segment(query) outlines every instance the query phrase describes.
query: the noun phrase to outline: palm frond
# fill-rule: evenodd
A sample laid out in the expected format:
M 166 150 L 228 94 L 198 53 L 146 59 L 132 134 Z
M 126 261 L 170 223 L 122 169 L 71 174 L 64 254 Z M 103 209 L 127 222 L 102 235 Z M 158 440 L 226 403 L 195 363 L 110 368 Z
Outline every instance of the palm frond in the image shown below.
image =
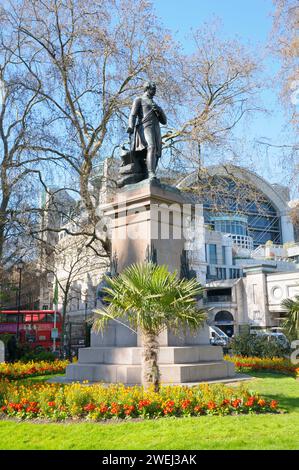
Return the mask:
M 166 326 L 175 330 L 182 330 L 185 326 L 191 330 L 197 330 L 205 320 L 205 312 L 197 306 L 197 297 L 203 293 L 203 287 L 194 279 L 189 280 L 177 278 L 177 272 L 170 273 L 166 266 L 147 263 L 145 264 L 135 264 L 128 267 L 118 276 L 114 278 L 106 278 L 107 286 L 104 290 L 106 294 L 105 299 L 109 305 L 105 311 L 106 315 L 102 315 L 103 310 L 96 312 L 95 328 L 102 329 L 107 323 L 108 319 L 126 318 L 133 329 L 139 327 L 144 331 L 150 331 L 157 334 Z
M 299 335 L 299 297 L 298 295 L 293 299 L 286 299 L 281 303 L 282 307 L 286 309 L 287 311 L 287 316 L 284 322 L 283 323 L 283 327 L 286 331 L 291 337 L 298 337 Z

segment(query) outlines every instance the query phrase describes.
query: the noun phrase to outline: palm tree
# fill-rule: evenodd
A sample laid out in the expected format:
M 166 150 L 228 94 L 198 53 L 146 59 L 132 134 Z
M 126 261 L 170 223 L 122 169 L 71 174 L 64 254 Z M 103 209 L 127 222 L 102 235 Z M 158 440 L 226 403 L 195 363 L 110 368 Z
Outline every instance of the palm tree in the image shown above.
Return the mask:
M 104 299 L 109 306 L 95 311 L 94 326 L 96 331 L 103 330 L 110 319 L 126 319 L 130 326 L 141 331 L 143 342 L 142 369 L 142 379 L 145 389 L 154 384 L 154 389 L 158 391 L 160 383 L 160 376 L 158 362 L 158 355 L 159 347 L 157 336 L 166 326 L 175 332 L 188 331 L 195 332 L 202 325 L 206 317 L 205 313 L 202 309 L 198 308 L 197 299 L 202 293 L 203 289 L 196 279 L 178 279 L 176 272 L 170 273 L 166 266 L 158 265 L 151 263 L 132 265 L 124 270 L 119 276 L 113 278 L 105 277 L 108 287 L 104 288 L 107 295 Z
M 287 317 L 284 322 L 283 326 L 289 335 L 293 338 L 297 338 L 299 335 L 299 295 L 297 295 L 294 300 L 290 299 L 286 299 L 282 302 L 281 306 L 287 310 Z

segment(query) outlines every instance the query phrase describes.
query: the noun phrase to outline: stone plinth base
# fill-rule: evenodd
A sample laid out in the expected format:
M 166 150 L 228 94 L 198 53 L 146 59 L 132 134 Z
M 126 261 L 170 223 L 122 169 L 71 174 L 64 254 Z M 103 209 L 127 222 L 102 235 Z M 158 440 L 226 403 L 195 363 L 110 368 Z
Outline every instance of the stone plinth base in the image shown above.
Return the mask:
M 227 379 L 235 376 L 234 364 L 223 360 L 222 348 L 213 346 L 200 345 L 198 346 L 172 347 L 161 347 L 159 353 L 159 364 L 162 383 L 185 383 L 206 381 L 216 379 Z M 66 372 L 66 380 L 80 381 L 87 380 L 93 382 L 100 382 L 132 384 L 141 384 L 142 378 L 142 370 L 141 366 L 142 348 L 138 347 L 93 347 L 80 350 L 78 363 L 69 365 Z

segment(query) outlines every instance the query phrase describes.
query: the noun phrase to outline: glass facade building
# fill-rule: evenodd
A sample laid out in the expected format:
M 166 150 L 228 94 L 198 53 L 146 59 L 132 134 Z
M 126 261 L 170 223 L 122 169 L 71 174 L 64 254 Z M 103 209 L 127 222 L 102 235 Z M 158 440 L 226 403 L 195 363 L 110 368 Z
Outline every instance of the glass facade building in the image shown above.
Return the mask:
M 214 230 L 240 237 L 240 238 L 233 241 L 240 242 L 241 246 L 246 247 L 246 243 L 251 241 L 242 237 L 251 237 L 254 249 L 270 240 L 275 244 L 281 244 L 282 240 L 279 214 L 269 199 L 257 188 L 245 181 L 240 182 L 226 176 L 219 175 L 215 175 L 210 178 L 209 184 L 210 188 L 215 187 L 215 191 L 205 191 L 203 195 L 204 214 L 205 222 L 211 226 Z

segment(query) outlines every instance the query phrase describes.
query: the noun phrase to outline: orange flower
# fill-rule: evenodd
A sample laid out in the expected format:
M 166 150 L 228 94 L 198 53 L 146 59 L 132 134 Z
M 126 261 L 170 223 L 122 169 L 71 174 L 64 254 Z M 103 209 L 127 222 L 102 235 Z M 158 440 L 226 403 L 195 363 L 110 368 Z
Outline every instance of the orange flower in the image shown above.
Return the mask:
M 198 405 L 194 407 L 194 411 L 195 413 L 204 414 L 204 410 L 202 406 Z
M 135 408 L 134 405 L 129 405 L 125 404 L 124 406 L 125 414 L 128 416 L 130 416 L 132 412 L 133 412 Z
M 184 399 L 181 405 L 182 409 L 184 409 L 184 410 L 188 408 L 191 402 L 190 400 L 186 399 L 185 401 Z
M 246 401 L 245 406 L 250 407 L 254 405 L 255 399 L 254 397 L 251 397 Z
M 120 409 L 120 408 L 117 403 L 113 402 L 111 404 L 111 413 L 117 415 L 119 413 Z
M 230 402 L 230 400 L 228 399 L 224 399 L 222 402 L 222 406 L 225 406 L 229 404 Z
M 144 407 L 148 406 L 152 403 L 151 402 L 150 400 L 140 400 L 138 406 L 139 410 L 140 410 Z
M 231 402 L 231 403 L 234 408 L 238 408 L 241 403 L 242 400 L 240 399 L 236 399 Z
M 266 405 L 266 401 L 264 399 L 260 399 L 258 400 L 258 404 L 260 407 L 264 407 Z
M 274 400 L 273 399 L 270 403 L 270 408 L 272 409 L 276 409 L 278 405 L 278 401 Z
M 211 401 L 209 402 L 208 402 L 207 406 L 209 410 L 213 410 L 217 408 L 217 406 L 215 402 Z
M 87 405 L 83 407 L 84 411 L 90 412 L 94 410 L 97 407 L 92 403 L 91 403 L 87 404 Z

